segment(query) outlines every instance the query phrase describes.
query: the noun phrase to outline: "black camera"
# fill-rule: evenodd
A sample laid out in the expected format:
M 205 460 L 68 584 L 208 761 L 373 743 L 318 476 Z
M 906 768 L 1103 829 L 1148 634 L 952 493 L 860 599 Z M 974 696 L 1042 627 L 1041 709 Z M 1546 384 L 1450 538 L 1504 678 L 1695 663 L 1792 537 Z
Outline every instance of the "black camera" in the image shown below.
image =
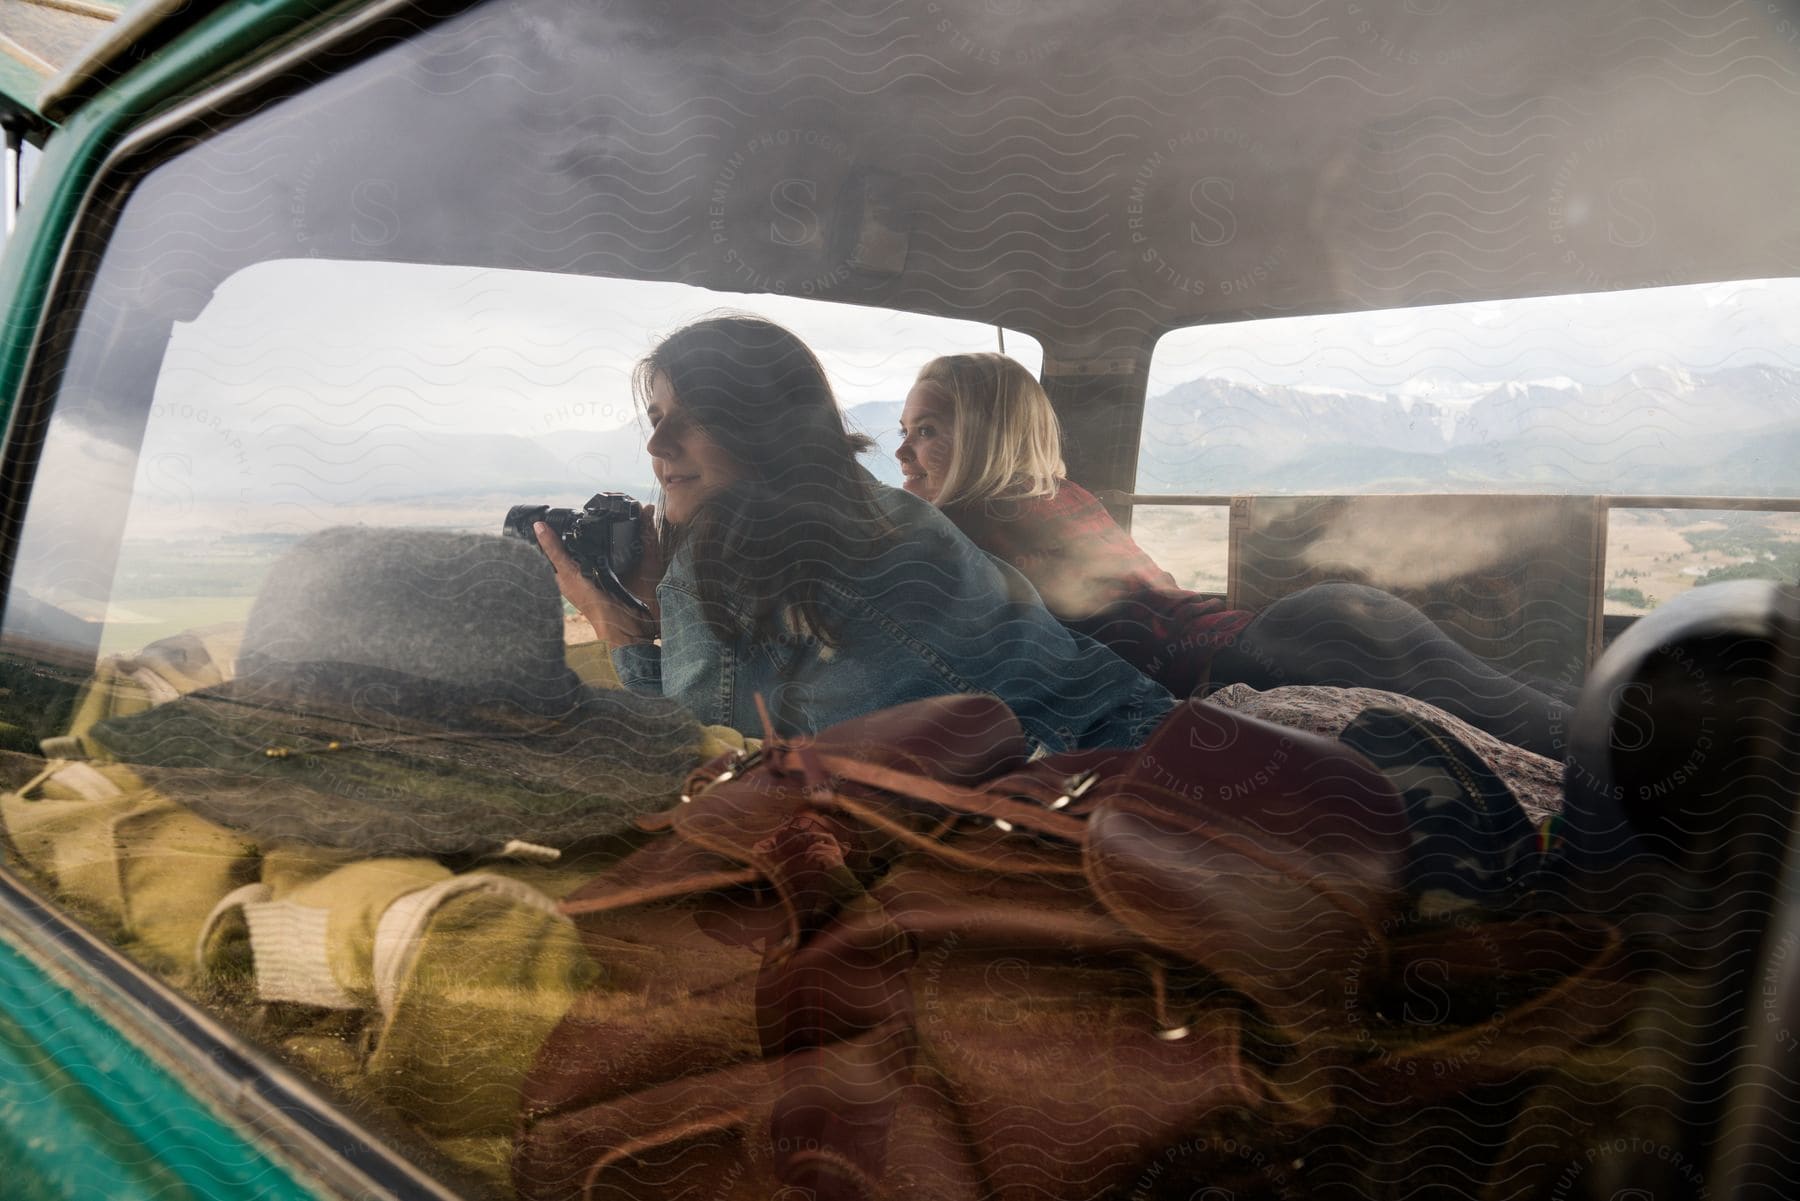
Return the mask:
M 503 533 L 537 545 L 534 523 L 541 521 L 557 534 L 568 553 L 597 586 L 641 616 L 650 616 L 650 609 L 627 589 L 621 578 L 633 571 L 643 557 L 642 505 L 625 493 L 603 492 L 592 496 L 580 511 L 543 505 L 517 505 L 509 508 L 503 524 Z

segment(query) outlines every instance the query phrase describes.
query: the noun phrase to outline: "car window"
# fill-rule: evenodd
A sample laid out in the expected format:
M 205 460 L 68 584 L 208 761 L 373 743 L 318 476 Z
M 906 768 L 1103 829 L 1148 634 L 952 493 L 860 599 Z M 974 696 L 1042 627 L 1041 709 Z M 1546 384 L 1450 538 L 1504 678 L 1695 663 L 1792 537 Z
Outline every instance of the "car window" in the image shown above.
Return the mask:
M 1613 497 L 1606 530 L 1604 599 L 1608 613 L 1644 613 L 1698 583 L 1740 578 L 1791 579 L 1800 518 L 1790 511 L 1717 509 L 1705 497 L 1793 498 L 1793 440 L 1800 435 L 1793 316 L 1800 280 L 1775 279 L 1235 323 L 1173 331 L 1160 341 L 1150 369 L 1138 474 L 1138 492 L 1206 495 L 1410 493 L 1588 494 Z M 1222 578 L 1228 533 L 1216 506 L 1153 506 L 1138 518 L 1160 552 L 1207 559 Z M 1654 497 L 1692 497 L 1707 509 L 1657 505 Z
M 463 124 L 530 95 L 535 77 L 572 70 L 560 38 L 587 40 L 590 62 L 606 22 L 557 4 L 539 18 L 506 4 L 446 26 L 209 136 L 139 179 L 109 239 L 53 394 L 0 632 L 9 860 L 148 970 L 207 1002 L 229 1024 L 461 1190 L 509 1192 L 509 1160 L 536 1053 L 600 969 L 556 903 L 633 845 L 633 820 L 673 805 L 695 767 L 749 747 L 743 731 L 700 724 L 680 706 L 627 693 L 594 632 L 560 600 L 538 550 L 495 542 L 513 505 L 579 509 L 599 491 L 659 499 L 631 369 L 662 335 L 717 310 L 756 314 L 793 329 L 819 357 L 848 426 L 876 443 L 861 459 L 875 479 L 898 487 L 897 424 L 913 376 L 935 355 L 1003 349 L 1036 374 L 1043 354 L 1031 335 L 978 320 L 906 312 L 881 290 L 896 263 L 879 183 L 849 170 L 861 157 L 811 118 L 776 115 L 734 134 L 717 118 L 703 136 L 719 153 L 704 175 L 736 243 L 734 288 L 620 276 L 606 248 L 656 242 L 651 175 L 569 160 L 631 135 L 630 93 L 592 108 L 596 129 L 505 143 L 547 175 L 581 179 L 580 211 L 509 212 L 496 194 L 453 214 L 438 205 Z M 494 37 L 537 65 L 495 81 L 476 66 Z M 441 71 L 480 81 L 459 103 Z M 862 211 L 848 243 L 829 223 Z M 789 147 L 824 152 L 782 169 Z M 129 884 L 90 887 L 124 870 Z
M 221 285 L 203 312 L 175 327 L 159 371 L 132 486 L 133 500 L 109 594 L 103 599 L 58 590 L 51 570 L 20 569 L 18 590 L 99 623 L 102 653 L 128 653 L 195 625 L 244 620 L 273 558 L 310 532 L 348 523 L 495 533 L 511 503 L 539 502 L 576 509 L 595 491 L 621 491 L 652 501 L 657 485 L 643 444 L 649 430 L 631 391 L 631 368 L 656 339 L 701 314 L 726 309 L 764 314 L 793 328 L 822 356 L 848 421 L 879 444 L 864 460 L 876 477 L 897 487 L 902 480 L 893 453 L 901 403 L 919 367 L 936 354 L 991 350 L 1003 342 L 1035 371 L 1042 355 L 1028 336 L 967 322 L 806 299 L 714 292 L 684 284 L 397 263 L 282 259 L 248 268 Z M 73 505 L 81 474 L 69 473 L 66 495 L 40 503 Z
M 1714 897 L 1773 896 L 1768 870 L 1717 848 L 1714 797 L 1766 784 L 1759 705 L 1776 635 L 1641 656 L 1665 706 L 1622 667 L 1579 708 L 1612 613 L 1647 614 L 1697 582 L 1793 579 L 1794 514 L 1738 502 L 1794 499 L 1794 364 L 1793 54 L 1738 51 L 1746 30 L 1785 31 L 1770 5 L 1620 17 L 1605 3 L 1522 16 L 1519 38 L 1488 38 L 1454 5 L 1028 5 L 1009 0 L 866 6 L 490 0 L 331 36 L 296 69 L 197 84 L 117 150 L 75 228 L 6 447 L 22 503 L 0 619 L 0 817 L 6 860 L 58 906 L 460 1194 L 528 1198 L 1408 1196 L 1435 1183 L 1486 1195 L 1704 1195 L 1685 1081 L 1727 1079 L 1714 991 L 1762 909 L 1712 922 Z M 1293 670 L 1364 646 L 1340 610 L 1267 620 L 1304 577 L 1331 575 L 1354 620 L 1381 604 L 1309 535 L 1331 523 L 1388 589 L 1483 652 L 1480 672 L 1440 644 L 1390 690 Z M 920 367 L 953 353 L 1043 405 L 982 449 L 1029 460 L 1030 483 L 933 505 L 952 474 L 940 429 L 896 428 Z M 722 308 L 780 322 L 814 352 L 837 407 L 820 406 L 811 364 L 753 320 L 720 319 L 716 344 L 634 382 L 634 366 L 662 337 Z M 1557 199 L 1528 235 L 1489 220 L 1510 172 Z M 1607 225 L 1569 199 L 1574 174 L 1624 206 Z M 1468 719 L 1404 693 L 1448 680 Z M 1264 654 L 1269 627 L 1308 633 L 1287 663 Z M 827 692 L 856 716 L 805 724 Z M 1658 235 L 1626 224 L 1650 192 Z

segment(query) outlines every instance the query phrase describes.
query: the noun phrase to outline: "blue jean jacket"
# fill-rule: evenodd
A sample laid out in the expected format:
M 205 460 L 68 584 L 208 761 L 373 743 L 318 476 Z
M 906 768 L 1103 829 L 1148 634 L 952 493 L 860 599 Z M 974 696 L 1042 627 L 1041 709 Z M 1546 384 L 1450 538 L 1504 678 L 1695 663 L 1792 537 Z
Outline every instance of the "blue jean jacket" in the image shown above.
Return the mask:
M 1099 644 L 1062 626 L 1017 571 L 980 550 L 932 505 L 899 490 L 872 483 L 884 513 L 902 534 L 895 545 L 858 563 L 867 570 L 848 587 L 832 586 L 828 601 L 842 641 L 832 648 L 802 635 L 753 641 L 746 632 L 722 644 L 702 619 L 687 551 L 677 552 L 657 590 L 662 626 L 661 645 L 627 645 L 612 650 L 613 664 L 627 688 L 680 700 L 704 723 L 727 725 L 754 735 L 763 731 L 753 698 L 761 693 L 780 734 L 812 733 L 846 719 L 911 700 L 954 693 L 992 693 L 1014 710 L 1031 742 L 1051 750 L 1139 744 L 1175 702 L 1168 692 Z

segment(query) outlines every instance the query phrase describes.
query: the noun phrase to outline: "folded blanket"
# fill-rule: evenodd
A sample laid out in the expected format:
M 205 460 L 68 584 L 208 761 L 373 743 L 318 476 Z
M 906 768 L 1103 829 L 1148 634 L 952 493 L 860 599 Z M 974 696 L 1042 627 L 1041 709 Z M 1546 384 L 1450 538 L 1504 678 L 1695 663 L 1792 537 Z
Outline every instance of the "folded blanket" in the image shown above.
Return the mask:
M 1260 691 L 1243 684 L 1230 684 L 1207 697 L 1214 704 L 1281 725 L 1334 738 L 1363 711 L 1372 707 L 1392 707 L 1439 724 L 1479 756 L 1510 788 L 1535 824 L 1563 810 L 1563 766 L 1555 761 L 1503 741 L 1424 701 L 1378 689 L 1296 685 Z

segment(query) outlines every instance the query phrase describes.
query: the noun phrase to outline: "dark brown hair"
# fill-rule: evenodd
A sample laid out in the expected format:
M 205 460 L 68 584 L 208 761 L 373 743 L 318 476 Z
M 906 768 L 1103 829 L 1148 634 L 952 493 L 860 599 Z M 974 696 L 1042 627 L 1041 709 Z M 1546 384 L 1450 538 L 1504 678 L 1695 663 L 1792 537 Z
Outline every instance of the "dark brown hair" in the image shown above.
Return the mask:
M 748 623 L 752 636 L 763 640 L 803 633 L 833 645 L 840 640 L 823 604 L 825 584 L 853 579 L 859 562 L 894 536 L 876 503 L 872 479 L 855 459 L 873 440 L 847 430 L 824 370 L 813 352 L 792 332 L 761 317 L 723 313 L 698 320 L 665 337 L 636 367 L 633 383 L 639 402 L 646 407 L 655 377 L 665 376 L 683 413 L 738 463 L 741 480 L 704 499 L 684 526 L 667 531 L 668 553 L 684 546 L 690 550 L 702 614 L 718 638 L 727 642 Z

